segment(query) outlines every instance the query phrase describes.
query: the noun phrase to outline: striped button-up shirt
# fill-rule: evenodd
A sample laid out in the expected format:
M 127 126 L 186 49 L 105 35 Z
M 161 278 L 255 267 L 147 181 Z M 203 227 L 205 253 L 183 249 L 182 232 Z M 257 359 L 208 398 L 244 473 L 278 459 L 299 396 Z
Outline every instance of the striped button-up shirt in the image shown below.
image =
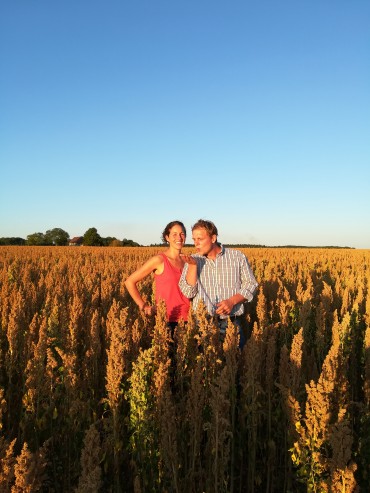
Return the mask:
M 247 301 L 251 301 L 258 285 L 247 258 L 241 251 L 227 248 L 221 245 L 221 251 L 213 260 L 197 254 L 192 255 L 197 263 L 197 283 L 193 286 L 189 285 L 186 280 L 188 264 L 185 264 L 179 283 L 179 286 L 184 295 L 193 300 L 192 307 L 195 312 L 200 300 L 202 300 L 206 307 L 209 314 L 214 315 L 218 303 L 231 297 L 236 294 L 241 294 Z M 237 303 L 233 308 L 230 315 L 242 315 L 244 311 L 243 303 Z

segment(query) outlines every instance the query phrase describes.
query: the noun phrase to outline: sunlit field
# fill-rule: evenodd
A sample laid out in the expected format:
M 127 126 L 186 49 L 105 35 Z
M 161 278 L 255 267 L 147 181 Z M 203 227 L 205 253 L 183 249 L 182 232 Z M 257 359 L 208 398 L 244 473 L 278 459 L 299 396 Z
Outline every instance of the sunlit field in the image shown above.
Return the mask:
M 240 248 L 247 255 L 260 286 L 256 296 L 246 307 L 244 328 L 248 341 L 243 351 L 239 351 L 237 335 L 230 324 L 224 343 L 202 309 L 186 325 L 180 324 L 175 334 L 176 353 L 171 360 L 163 305 L 154 318 L 144 318 L 128 295 L 123 282 L 131 272 L 157 251 L 158 247 L 117 248 L 81 247 L 11 247 L 0 247 L 0 492 L 141 492 L 222 493 L 343 492 L 370 491 L 370 250 Z M 152 279 L 148 278 L 139 287 L 149 301 L 153 299 Z

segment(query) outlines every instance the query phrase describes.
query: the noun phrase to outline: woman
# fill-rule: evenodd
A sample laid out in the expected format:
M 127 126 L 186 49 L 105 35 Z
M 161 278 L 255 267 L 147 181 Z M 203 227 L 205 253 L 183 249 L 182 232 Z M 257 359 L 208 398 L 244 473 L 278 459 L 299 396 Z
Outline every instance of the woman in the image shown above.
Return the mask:
M 179 221 L 173 221 L 166 226 L 162 234 L 162 238 L 164 242 L 168 243 L 168 247 L 165 251 L 153 256 L 127 278 L 125 285 L 129 293 L 140 309 L 147 315 L 151 315 L 156 313 L 156 307 L 151 305 L 144 301 L 137 287 L 137 283 L 144 279 L 153 272 L 155 276 L 155 283 L 156 305 L 160 300 L 164 300 L 167 309 L 168 325 L 173 329 L 177 324 L 180 319 L 187 321 L 190 302 L 180 290 L 178 284 L 184 266 L 184 262 L 180 254 L 186 238 L 186 230 L 184 224 Z

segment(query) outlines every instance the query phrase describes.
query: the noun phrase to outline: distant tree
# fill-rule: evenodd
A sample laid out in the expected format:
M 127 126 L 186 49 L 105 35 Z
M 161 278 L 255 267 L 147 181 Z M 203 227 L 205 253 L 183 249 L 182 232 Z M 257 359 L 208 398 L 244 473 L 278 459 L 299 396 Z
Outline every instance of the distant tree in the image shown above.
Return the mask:
M 116 247 L 122 246 L 122 241 L 119 240 L 115 238 L 116 239 L 113 239 L 109 246 Z
M 137 243 L 132 240 L 131 240 L 124 238 L 122 241 L 122 246 L 132 246 L 134 247 L 139 246 L 141 245 Z
M 68 245 L 69 235 L 67 232 L 60 228 L 54 228 L 54 229 L 46 231 L 45 236 L 46 242 L 51 245 L 62 246 Z
M 26 244 L 26 240 L 22 238 L 18 237 L 4 237 L 0 238 L 0 245 L 24 245 Z
M 28 235 L 26 240 L 26 244 L 32 246 L 40 246 L 45 245 L 47 244 L 44 233 L 38 232 L 36 233 L 35 233 Z
M 101 237 L 98 233 L 96 228 L 93 227 L 88 229 L 85 233 L 83 237 L 83 245 L 88 246 L 102 246 L 103 242 L 102 238 Z
M 105 246 L 110 246 L 113 241 L 117 239 L 114 237 L 107 236 L 109 237 L 102 238 L 102 245 Z

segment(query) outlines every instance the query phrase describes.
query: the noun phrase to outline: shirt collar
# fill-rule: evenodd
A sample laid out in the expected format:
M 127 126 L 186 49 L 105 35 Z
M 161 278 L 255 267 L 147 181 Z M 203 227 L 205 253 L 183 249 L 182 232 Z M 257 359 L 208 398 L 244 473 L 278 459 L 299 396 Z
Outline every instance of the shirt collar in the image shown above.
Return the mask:
M 218 243 L 221 249 L 221 251 L 216 255 L 216 259 L 217 258 L 221 256 L 224 255 L 225 251 L 225 247 L 222 245 L 224 244 Z

